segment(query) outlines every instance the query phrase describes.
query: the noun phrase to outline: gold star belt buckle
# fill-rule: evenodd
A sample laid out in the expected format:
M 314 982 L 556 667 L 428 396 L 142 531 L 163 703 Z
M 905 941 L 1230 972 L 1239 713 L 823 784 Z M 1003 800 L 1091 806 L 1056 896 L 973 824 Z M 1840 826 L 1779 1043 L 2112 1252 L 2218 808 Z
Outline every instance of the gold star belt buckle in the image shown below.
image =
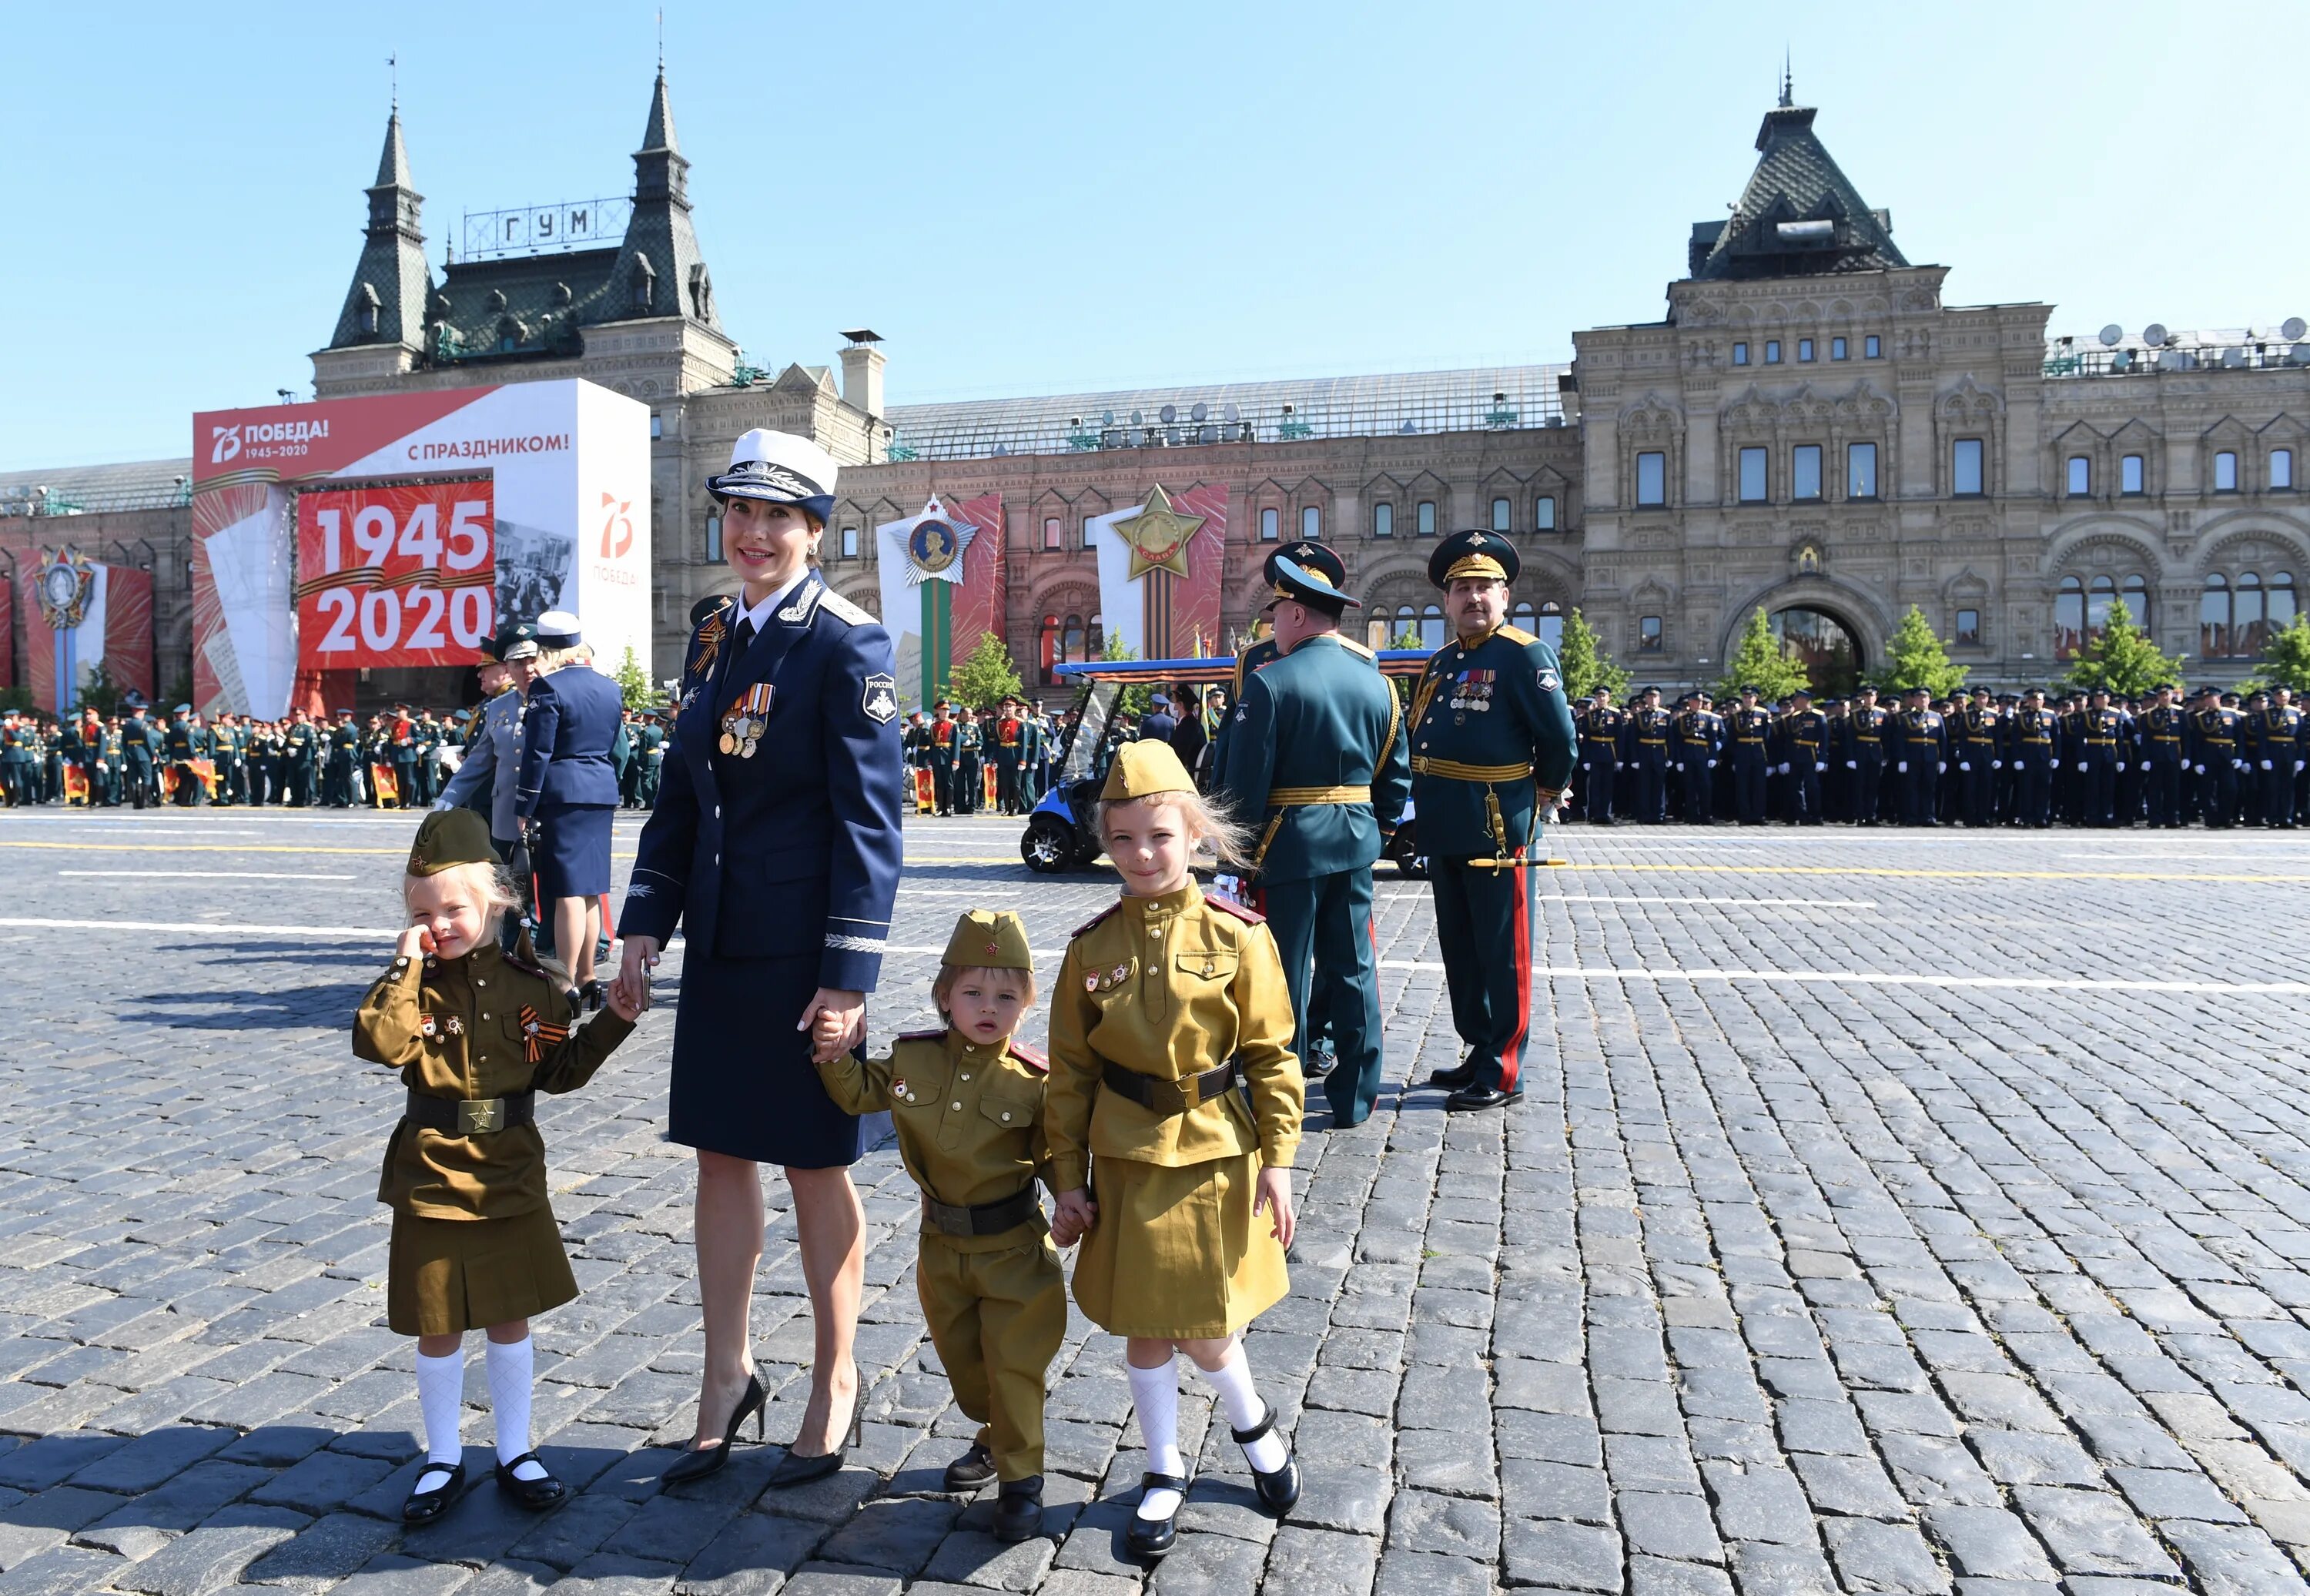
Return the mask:
M 497 1132 L 502 1128 L 505 1121 L 505 1098 L 498 1097 L 485 1100 L 463 1100 L 458 1105 L 459 1134 L 467 1136 Z

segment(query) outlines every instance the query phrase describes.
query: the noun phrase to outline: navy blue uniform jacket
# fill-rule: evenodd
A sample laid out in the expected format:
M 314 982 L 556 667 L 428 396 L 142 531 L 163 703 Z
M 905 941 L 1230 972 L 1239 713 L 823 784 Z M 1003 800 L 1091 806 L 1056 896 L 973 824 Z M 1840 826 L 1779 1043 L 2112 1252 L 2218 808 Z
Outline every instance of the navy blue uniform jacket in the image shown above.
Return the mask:
M 620 925 L 627 932 L 667 941 L 679 921 L 694 945 L 724 958 L 817 957 L 820 987 L 864 993 L 876 986 L 902 862 L 899 804 L 904 791 L 893 651 L 887 632 L 867 613 L 829 592 L 813 571 L 739 658 L 734 659 L 728 608 L 708 616 L 693 633 L 685 664 L 683 701 L 663 769 L 658 805 L 645 826 Z M 721 719 L 730 705 L 756 682 L 773 685 L 766 727 L 751 759 L 720 751 Z
M 536 679 L 526 691 L 520 732 L 516 806 L 520 816 L 534 815 L 542 804 L 617 805 L 621 797 L 609 759 L 610 745 L 622 721 L 622 698 L 616 682 L 586 666 L 574 665 Z

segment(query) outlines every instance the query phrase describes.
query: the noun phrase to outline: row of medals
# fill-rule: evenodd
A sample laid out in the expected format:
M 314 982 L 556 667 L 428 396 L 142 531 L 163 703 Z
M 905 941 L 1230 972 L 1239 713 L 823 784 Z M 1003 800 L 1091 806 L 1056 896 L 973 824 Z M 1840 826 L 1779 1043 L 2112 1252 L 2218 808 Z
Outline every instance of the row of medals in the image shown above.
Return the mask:
M 725 717 L 717 746 L 724 754 L 746 759 L 753 758 L 758 751 L 759 741 L 766 726 L 765 720 L 734 713 Z

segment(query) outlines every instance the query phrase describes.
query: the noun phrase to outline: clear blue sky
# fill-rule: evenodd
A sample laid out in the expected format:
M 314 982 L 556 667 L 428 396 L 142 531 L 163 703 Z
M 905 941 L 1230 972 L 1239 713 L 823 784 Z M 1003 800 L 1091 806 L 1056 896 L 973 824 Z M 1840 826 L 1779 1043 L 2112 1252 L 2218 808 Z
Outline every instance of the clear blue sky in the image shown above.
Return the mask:
M 1239 377 L 1304 376 L 1568 359 L 1574 328 L 1657 318 L 1693 221 L 1721 215 L 1745 180 L 1785 41 L 1825 141 L 1914 261 L 1950 265 L 1953 301 L 2055 300 L 2054 330 L 2246 325 L 2310 312 L 2310 218 L 2298 182 L 2297 4 L 1544 5 L 1397 4 L 714 4 L 667 5 L 667 67 L 701 236 L 725 324 L 758 364 L 830 360 L 838 328 L 868 324 L 886 335 L 891 403 Z M 435 263 L 465 211 L 629 192 L 654 66 L 653 4 L 499 5 L 428 3 L 374 7 L 11 6 L 1 22 L 0 210 L 11 221 L 0 302 L 0 469 L 181 455 L 193 411 L 310 392 L 309 351 L 329 335 L 354 265 L 387 106 L 386 52 L 399 52 L 402 111 Z

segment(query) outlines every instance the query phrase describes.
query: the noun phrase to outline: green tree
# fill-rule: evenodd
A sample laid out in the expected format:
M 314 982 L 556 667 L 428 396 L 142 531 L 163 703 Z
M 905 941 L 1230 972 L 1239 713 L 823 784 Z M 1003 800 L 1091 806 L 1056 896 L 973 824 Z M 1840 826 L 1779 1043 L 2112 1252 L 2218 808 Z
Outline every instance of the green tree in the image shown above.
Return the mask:
M 647 709 L 660 702 L 660 695 L 653 686 L 631 644 L 624 648 L 621 661 L 612 676 L 620 690 L 623 707 L 630 710 Z
M 2183 662 L 2160 651 L 2146 631 L 2135 625 L 2129 606 L 2121 599 L 2113 601 L 2102 630 L 2078 653 L 2064 680 L 2068 686 L 2083 690 L 2105 688 L 2115 698 L 2147 696 L 2157 684 L 2167 681 L 2179 682 Z
M 1737 641 L 1724 673 L 1714 690 L 1719 701 L 1734 699 L 1744 687 L 1756 686 L 1762 702 L 1770 704 L 1811 683 L 1806 667 L 1791 648 L 1773 634 L 1766 610 L 1760 605 L 1753 610 Z
M 2290 623 L 2270 633 L 2255 674 L 2239 686 L 2243 691 L 2278 686 L 2286 687 L 2297 697 L 2310 692 L 2310 613 L 2297 613 Z
M 112 682 L 104 661 L 100 660 L 91 664 L 84 674 L 84 681 L 77 694 L 77 708 L 95 710 L 100 716 L 109 716 L 117 712 L 123 690 Z
M 1115 724 L 1127 721 L 1133 723 L 1146 713 L 1152 699 L 1152 689 L 1149 684 L 1134 683 L 1122 688 L 1114 714 Z M 1140 656 L 1124 643 L 1117 634 L 1109 633 L 1106 636 L 1100 656 L 1102 661 L 1118 663 L 1134 660 Z
M 1915 687 L 1924 687 L 1937 699 L 1954 694 L 1964 683 L 1969 668 L 1950 663 L 1942 641 L 1935 635 L 1920 608 L 1913 604 L 1902 618 L 1888 645 L 1886 665 L 1869 674 L 1869 680 L 1883 693 L 1903 693 Z
M 984 632 L 973 652 L 953 672 L 949 686 L 951 698 L 977 709 L 990 709 L 1006 698 L 1023 697 L 1024 686 L 1002 640 L 993 632 Z
M 1599 686 L 1608 690 L 1616 700 L 1624 698 L 1632 677 L 1629 672 L 1613 663 L 1602 648 L 1600 635 L 1585 621 L 1581 611 L 1576 607 L 1567 616 L 1557 652 L 1565 691 L 1574 704 L 1584 703 Z
M 1409 626 L 1401 630 L 1390 646 L 1393 649 L 1404 650 L 1420 649 L 1424 646 L 1418 628 Z

